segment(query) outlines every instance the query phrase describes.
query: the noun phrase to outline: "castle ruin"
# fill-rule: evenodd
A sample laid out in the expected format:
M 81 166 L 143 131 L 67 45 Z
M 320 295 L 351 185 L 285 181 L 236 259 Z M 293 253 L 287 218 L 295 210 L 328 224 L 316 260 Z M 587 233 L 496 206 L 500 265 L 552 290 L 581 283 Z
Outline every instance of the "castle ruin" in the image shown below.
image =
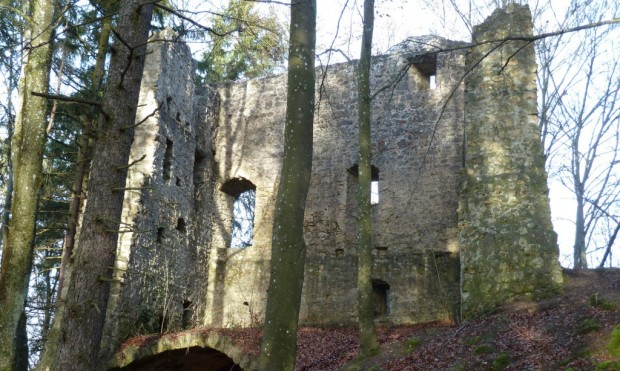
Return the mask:
M 374 290 L 378 323 L 403 324 L 459 319 L 519 298 L 534 298 L 556 292 L 562 280 L 555 237 L 551 224 L 544 161 L 537 120 L 536 67 L 533 42 L 521 40 L 497 41 L 532 34 L 529 8 L 513 4 L 498 10 L 474 31 L 474 47 L 432 36 L 409 38 L 395 53 L 372 58 L 371 89 L 377 93 L 372 101 Z M 122 223 L 132 227 L 120 236 L 104 336 L 103 357 L 110 357 L 123 339 L 140 334 L 173 331 L 201 326 L 219 327 L 260 326 L 267 296 L 274 206 L 282 159 L 287 75 L 281 75 L 195 88 L 192 54 L 184 43 L 151 42 L 142 83 L 138 123 L 131 153 Z M 356 62 L 318 69 L 312 177 L 305 213 L 306 262 L 300 322 L 305 325 L 352 325 L 357 319 L 356 263 L 357 115 Z M 168 30 L 156 36 L 162 39 L 175 38 Z M 241 225 L 243 243 L 236 242 Z M 246 209 L 238 216 L 241 200 Z

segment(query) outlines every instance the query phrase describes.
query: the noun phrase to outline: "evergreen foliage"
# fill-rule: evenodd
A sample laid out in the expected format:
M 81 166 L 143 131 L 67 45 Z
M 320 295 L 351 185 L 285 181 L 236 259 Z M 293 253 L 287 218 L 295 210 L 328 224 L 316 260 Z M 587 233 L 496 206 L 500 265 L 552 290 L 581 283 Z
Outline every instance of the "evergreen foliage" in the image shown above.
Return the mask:
M 283 61 L 286 51 L 283 27 L 278 21 L 274 14 L 262 15 L 257 11 L 253 2 L 241 0 L 231 0 L 223 15 L 213 15 L 211 19 L 214 33 L 210 35 L 212 43 L 209 50 L 203 53 L 202 58 L 198 63 L 198 73 L 202 76 L 203 82 L 212 83 L 229 80 L 237 80 L 245 78 L 253 78 L 274 72 L 277 66 Z

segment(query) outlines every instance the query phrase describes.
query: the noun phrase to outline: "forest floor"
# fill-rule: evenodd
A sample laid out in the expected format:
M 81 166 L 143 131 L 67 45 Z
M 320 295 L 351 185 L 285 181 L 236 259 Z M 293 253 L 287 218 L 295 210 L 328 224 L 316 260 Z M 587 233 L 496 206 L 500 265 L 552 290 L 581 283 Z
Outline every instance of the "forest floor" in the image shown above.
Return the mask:
M 297 370 L 543 370 L 620 370 L 620 269 L 603 269 L 599 270 L 564 270 L 565 288 L 560 296 L 535 303 L 513 303 L 483 317 L 456 324 L 434 323 L 421 325 L 384 327 L 378 329 L 381 349 L 377 355 L 362 361 L 355 359 L 358 344 L 356 328 L 301 328 L 298 333 L 298 347 Z M 260 330 L 249 330 L 231 335 L 252 355 L 258 355 Z

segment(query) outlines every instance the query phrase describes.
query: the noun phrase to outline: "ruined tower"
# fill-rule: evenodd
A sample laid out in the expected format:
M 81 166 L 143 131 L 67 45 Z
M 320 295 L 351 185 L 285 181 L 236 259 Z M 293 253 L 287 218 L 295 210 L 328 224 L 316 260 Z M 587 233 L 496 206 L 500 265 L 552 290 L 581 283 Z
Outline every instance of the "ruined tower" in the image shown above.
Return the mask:
M 551 223 L 546 172 L 537 114 L 536 62 L 533 42 L 517 39 L 532 36 L 531 14 L 527 7 L 510 4 L 503 9 L 498 9 L 482 24 L 474 28 L 473 43 L 480 45 L 469 49 L 466 62 L 471 71 L 465 78 L 465 122 L 466 132 L 464 177 L 460 191 L 460 227 L 461 289 L 463 313 L 467 315 L 479 311 L 489 309 L 520 296 L 531 297 L 550 295 L 558 289 L 562 279 L 555 233 Z

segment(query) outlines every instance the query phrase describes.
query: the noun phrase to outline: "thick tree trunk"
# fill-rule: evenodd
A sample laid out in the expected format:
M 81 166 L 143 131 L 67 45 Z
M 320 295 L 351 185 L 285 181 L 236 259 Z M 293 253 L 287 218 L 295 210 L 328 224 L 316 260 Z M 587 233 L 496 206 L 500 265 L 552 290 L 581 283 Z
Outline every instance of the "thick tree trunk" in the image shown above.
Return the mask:
M 78 244 L 75 252 L 72 277 L 67 287 L 67 294 L 61 328 L 63 332 L 57 355 L 52 354 L 53 362 L 49 368 L 57 370 L 95 370 L 98 366 L 99 351 L 112 274 L 111 268 L 114 264 L 130 147 L 133 140 L 134 131 L 132 126 L 135 119 L 144 64 L 146 45 L 153 7 L 152 2 L 144 0 L 128 0 L 122 2 L 118 25 L 117 40 L 114 45 L 104 103 L 105 118 L 95 145 L 88 197 Z
M 79 141 L 76 172 L 72 186 L 72 195 L 70 205 L 60 270 L 57 301 L 56 305 L 57 309 L 54 322 L 56 328 L 51 330 L 49 339 L 45 344 L 45 348 L 50 350 L 50 354 L 55 353 L 54 349 L 58 346 L 59 327 L 63 313 L 63 309 L 66 298 L 66 290 L 63 291 L 64 283 L 70 281 L 71 259 L 75 246 L 80 215 L 86 196 L 85 188 L 87 181 L 91 162 L 93 142 L 92 133 L 99 121 L 99 111 L 95 107 L 82 117 L 83 129 Z M 94 67 L 92 77 L 93 84 L 90 89 L 90 99 L 96 100 L 99 95 L 103 81 L 105 62 L 112 26 L 112 20 L 109 3 L 105 1 L 102 5 L 104 9 L 101 31 L 98 44 L 96 61 Z M 38 366 L 48 364 L 46 350 Z
M 303 234 L 304 210 L 310 180 L 312 161 L 314 101 L 315 97 L 315 69 L 314 71 L 316 26 L 316 0 L 295 2 L 291 7 L 288 71 L 287 106 L 285 128 L 284 157 L 276 202 L 276 208 L 274 217 L 270 279 L 263 337 L 260 360 L 261 370 L 293 370 L 296 357 L 296 338 L 303 279 L 305 255 L 305 246 Z
M 92 109 L 89 115 L 82 118 L 84 125 L 82 133 L 80 137 L 77 162 L 76 173 L 72 187 L 72 196 L 69 211 L 68 221 L 61 266 L 60 283 L 59 290 L 62 289 L 63 281 L 75 244 L 80 211 L 86 195 L 83 187 L 86 183 L 87 175 L 91 164 L 92 148 L 93 143 L 91 136 L 92 128 L 96 126 L 99 118 L 99 113 L 96 109 Z M 90 99 L 96 100 L 102 86 L 105 63 L 112 25 L 109 2 L 103 2 L 104 11 L 101 32 L 98 45 L 96 61 L 94 67 L 92 76 L 93 80 L 93 85 L 90 89 Z
M 357 70 L 358 90 L 359 146 L 358 175 L 358 309 L 360 337 L 359 357 L 367 357 L 379 348 L 374 321 L 374 309 L 372 279 L 372 235 L 370 195 L 371 191 L 371 114 L 370 75 L 371 53 L 374 22 L 374 0 L 364 0 L 364 16 L 361 55 Z
M 13 169 L 14 189 L 8 235 L 4 249 L 0 277 L 0 352 L 0 370 L 13 370 L 16 366 L 16 346 L 18 324 L 24 308 L 32 256 L 32 244 L 34 236 L 37 196 L 41 179 L 42 159 L 46 137 L 46 128 L 47 102 L 42 98 L 31 96 L 30 92 L 45 90 L 48 86 L 52 47 L 51 42 L 54 28 L 52 24 L 56 1 L 40 0 L 31 0 L 25 4 L 25 14 L 29 15 L 30 21 L 25 39 L 28 43 L 24 52 L 19 88 L 19 102 L 11 146 L 12 150 L 11 158 Z

